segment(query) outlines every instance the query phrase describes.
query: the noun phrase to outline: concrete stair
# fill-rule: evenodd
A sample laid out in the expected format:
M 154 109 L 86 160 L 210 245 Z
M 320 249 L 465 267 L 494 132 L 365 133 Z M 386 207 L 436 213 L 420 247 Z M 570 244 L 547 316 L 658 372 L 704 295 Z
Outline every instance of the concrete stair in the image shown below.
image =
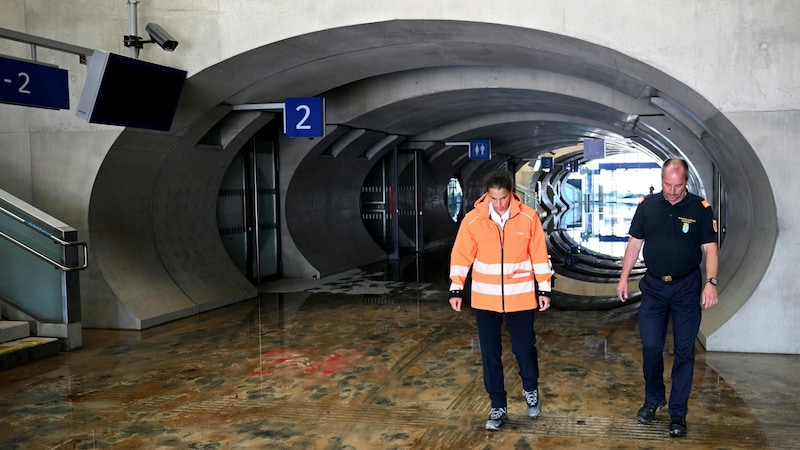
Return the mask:
M 30 336 L 30 325 L 24 321 L 16 321 L 0 320 L 0 371 L 5 370 L 38 360 L 57 355 L 59 351 L 59 343 L 57 338 L 40 337 Z

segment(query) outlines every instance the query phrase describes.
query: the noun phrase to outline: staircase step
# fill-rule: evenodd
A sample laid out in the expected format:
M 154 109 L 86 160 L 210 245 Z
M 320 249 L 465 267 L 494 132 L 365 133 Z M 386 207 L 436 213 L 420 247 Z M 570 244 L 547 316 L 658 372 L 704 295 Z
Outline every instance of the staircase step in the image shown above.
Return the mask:
M 28 322 L 24 321 L 16 321 L 0 320 L 0 343 L 8 342 L 24 338 L 30 336 L 30 326 Z
M 57 338 L 41 337 L 27 337 L 17 340 L 0 344 L 0 371 L 5 370 L 59 354 L 59 343 Z

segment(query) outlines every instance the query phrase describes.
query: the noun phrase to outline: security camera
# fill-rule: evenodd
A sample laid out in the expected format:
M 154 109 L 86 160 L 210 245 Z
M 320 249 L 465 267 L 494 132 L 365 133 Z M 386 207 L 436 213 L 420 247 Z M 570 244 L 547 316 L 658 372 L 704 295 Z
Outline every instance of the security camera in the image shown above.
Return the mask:
M 148 23 L 145 28 L 146 31 L 154 42 L 158 44 L 163 50 L 172 52 L 178 45 L 178 41 L 173 38 L 163 27 L 155 23 Z

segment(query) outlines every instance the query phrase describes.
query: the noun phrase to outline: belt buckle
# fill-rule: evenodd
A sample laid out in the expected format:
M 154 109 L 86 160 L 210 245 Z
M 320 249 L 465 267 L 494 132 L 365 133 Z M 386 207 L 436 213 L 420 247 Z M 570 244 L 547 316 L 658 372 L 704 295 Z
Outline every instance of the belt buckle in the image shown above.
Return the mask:
M 669 275 L 665 276 L 661 276 L 660 279 L 665 282 L 671 282 L 673 281 L 673 277 Z

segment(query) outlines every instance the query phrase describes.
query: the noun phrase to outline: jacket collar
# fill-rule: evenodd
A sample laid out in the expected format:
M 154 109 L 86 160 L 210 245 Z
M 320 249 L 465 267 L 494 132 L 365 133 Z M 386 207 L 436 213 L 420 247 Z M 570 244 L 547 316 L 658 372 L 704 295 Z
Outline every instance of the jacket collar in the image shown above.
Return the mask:
M 488 193 L 485 193 L 475 201 L 474 206 L 479 217 L 488 219 L 490 214 Z M 520 206 L 522 204 L 521 199 L 516 192 L 512 192 L 511 195 L 509 218 L 513 217 L 519 213 L 521 209 Z

